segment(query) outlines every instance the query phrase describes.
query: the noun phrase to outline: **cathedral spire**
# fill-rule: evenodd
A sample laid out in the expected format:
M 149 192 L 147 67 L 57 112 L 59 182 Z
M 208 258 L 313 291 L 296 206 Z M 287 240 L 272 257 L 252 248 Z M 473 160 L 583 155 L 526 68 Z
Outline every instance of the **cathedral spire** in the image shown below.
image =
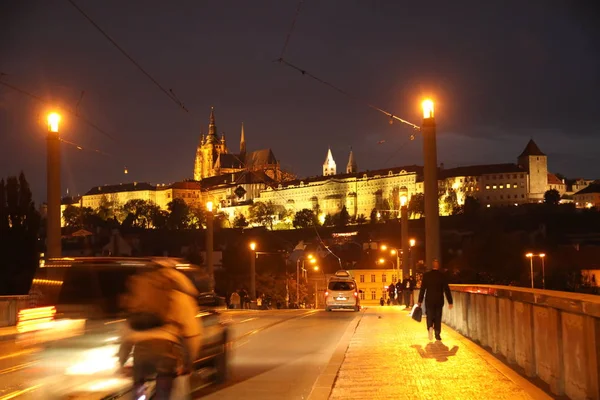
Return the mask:
M 243 121 L 241 127 L 240 146 L 240 154 L 245 154 L 246 152 L 246 143 L 245 139 L 244 126 Z
M 217 133 L 216 123 L 215 122 L 214 107 L 211 107 L 211 110 L 209 122 L 209 127 L 208 134 L 206 140 L 207 143 L 216 143 L 218 142 Z
M 323 175 L 326 176 L 331 175 L 335 175 L 336 173 L 336 164 L 333 158 L 332 153 L 330 148 L 329 147 L 325 162 L 323 164 Z
M 357 171 L 357 164 L 356 162 L 353 154 L 352 147 L 350 147 L 350 151 L 348 165 L 347 163 L 346 173 L 356 173 Z

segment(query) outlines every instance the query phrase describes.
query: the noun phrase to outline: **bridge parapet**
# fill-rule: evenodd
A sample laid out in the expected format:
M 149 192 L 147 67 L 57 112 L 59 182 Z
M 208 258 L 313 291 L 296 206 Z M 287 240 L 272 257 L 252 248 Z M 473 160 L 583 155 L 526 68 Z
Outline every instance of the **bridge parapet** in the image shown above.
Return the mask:
M 443 322 L 497 355 L 504 356 L 509 364 L 518 365 L 528 377 L 536 377 L 548 384 L 551 391 L 557 395 L 566 395 L 572 399 L 600 399 L 600 296 L 506 286 L 484 285 L 451 285 L 454 302 L 454 310 L 444 310 Z
M 25 295 L 17 295 L 15 296 L 0 296 L 0 327 L 12 326 L 16 325 L 18 313 L 20 310 L 27 307 L 29 299 L 29 296 Z

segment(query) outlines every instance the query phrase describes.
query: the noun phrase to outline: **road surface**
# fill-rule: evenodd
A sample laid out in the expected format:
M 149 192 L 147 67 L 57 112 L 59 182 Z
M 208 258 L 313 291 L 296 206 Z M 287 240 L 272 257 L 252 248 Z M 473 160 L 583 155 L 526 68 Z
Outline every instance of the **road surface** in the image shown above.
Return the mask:
M 243 398 L 248 399 L 299 399 L 307 397 L 321 371 L 327 364 L 339 340 L 352 320 L 360 314 L 352 312 L 325 312 L 321 310 L 283 310 L 261 311 L 240 310 L 223 312 L 223 320 L 230 324 L 232 344 L 230 356 L 231 378 L 226 384 L 217 386 L 213 385 L 208 386 L 198 378 L 192 380 L 192 387 L 196 390 L 194 398 L 223 399 Z M 13 341 L 0 341 L 0 400 L 19 399 L 43 399 L 44 387 L 39 381 L 43 374 L 39 348 L 21 347 Z

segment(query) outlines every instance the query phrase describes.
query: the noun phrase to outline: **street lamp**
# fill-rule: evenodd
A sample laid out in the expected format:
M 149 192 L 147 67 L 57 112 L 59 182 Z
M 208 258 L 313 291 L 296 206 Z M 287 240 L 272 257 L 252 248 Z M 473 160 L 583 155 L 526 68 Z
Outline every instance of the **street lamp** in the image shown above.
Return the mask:
M 256 243 L 252 241 L 249 245 L 251 252 L 250 278 L 250 293 L 252 301 L 256 300 L 256 256 L 257 258 L 256 249 Z
M 61 257 L 61 218 L 60 201 L 61 203 L 60 152 L 59 123 L 62 117 L 57 113 L 51 112 L 47 118 L 48 125 L 47 140 L 47 231 L 46 236 L 47 254 L 49 258 Z
M 207 229 L 206 238 L 206 263 L 210 281 L 210 287 L 211 291 L 214 291 L 215 285 L 214 273 L 213 256 L 213 251 L 214 227 L 213 203 L 210 201 L 206 203 L 206 225 Z
M 545 266 L 544 262 L 546 254 L 544 253 L 540 253 L 539 256 L 541 260 L 542 266 L 542 279 L 543 289 L 545 289 Z
M 530 259 L 530 270 L 531 282 L 531 286 L 532 290 L 534 288 L 533 269 L 533 253 L 528 253 L 527 252 L 526 257 Z
M 408 197 L 404 194 L 400 196 L 401 216 L 401 237 L 402 259 L 402 278 L 405 279 L 409 273 L 408 258 L 408 254 L 409 250 L 408 246 L 409 242 L 408 235 L 408 209 L 407 205 L 408 201 Z
M 414 259 L 413 248 L 415 247 L 416 243 L 416 239 L 412 238 L 409 241 L 409 275 L 413 276 L 412 275 L 412 272 L 414 264 Z
M 384 244 L 380 246 L 380 248 L 382 251 L 386 251 L 387 249 L 387 245 Z
M 422 102 L 423 116 L 422 130 L 423 138 L 424 169 L 425 219 L 426 243 L 426 264 L 428 268 L 432 268 L 433 260 L 440 259 L 440 250 L 439 209 L 437 171 L 437 155 L 436 132 L 436 125 L 434 115 L 434 104 L 432 100 L 427 99 Z

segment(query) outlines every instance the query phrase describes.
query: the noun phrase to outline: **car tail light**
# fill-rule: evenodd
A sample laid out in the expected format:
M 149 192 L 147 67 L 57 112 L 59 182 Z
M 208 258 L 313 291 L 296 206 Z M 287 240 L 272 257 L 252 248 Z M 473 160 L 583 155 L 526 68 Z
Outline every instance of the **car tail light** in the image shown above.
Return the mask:
M 43 328 L 43 325 L 53 321 L 56 313 L 56 308 L 52 305 L 47 307 L 42 307 L 20 310 L 18 314 L 17 325 L 17 330 L 21 333 L 36 330 Z
M 358 297 L 358 292 L 354 292 L 354 296 L 357 297 Z

